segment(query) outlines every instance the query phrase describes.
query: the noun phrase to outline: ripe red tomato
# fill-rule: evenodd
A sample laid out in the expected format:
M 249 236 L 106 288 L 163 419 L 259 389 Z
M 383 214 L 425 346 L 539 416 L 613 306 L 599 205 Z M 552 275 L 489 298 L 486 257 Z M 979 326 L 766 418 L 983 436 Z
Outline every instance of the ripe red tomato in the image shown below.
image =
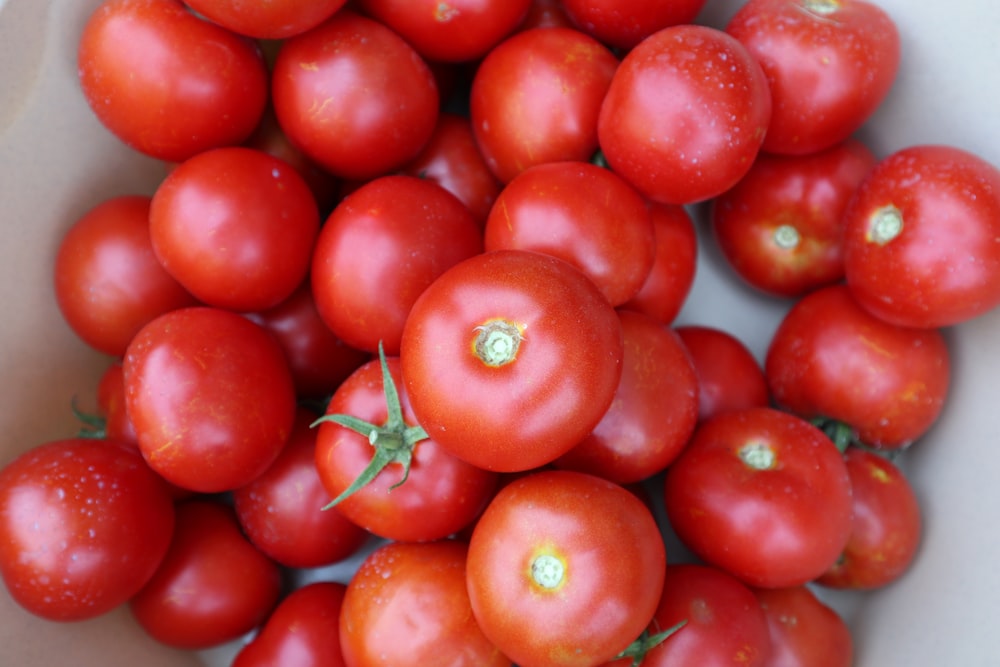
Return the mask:
M 518 27 L 518 31 L 525 31 L 535 28 L 563 27 L 570 28 L 574 27 L 565 12 L 562 0 L 533 0 L 526 16 Z
M 306 31 L 318 25 L 331 16 L 345 4 L 347 0 L 271 0 L 261 3 L 245 3 L 240 0 L 183 0 L 186 4 L 201 15 L 222 26 L 236 33 L 256 38 L 278 40 L 288 38 Z
M 753 586 L 776 587 L 804 584 L 827 571 L 841 554 L 851 531 L 852 510 L 850 481 L 842 456 L 834 444 L 818 428 L 793 415 L 768 408 L 752 408 L 719 415 L 701 424 L 683 453 L 668 468 L 663 492 L 667 515 L 680 540 L 705 562 L 721 568 Z
M 725 27 L 726 32 L 738 39 L 761 64 L 767 77 L 774 108 L 762 149 L 769 152 L 802 155 L 825 149 L 849 138 L 870 116 L 885 98 L 895 78 L 900 58 L 899 34 L 894 21 L 878 4 L 859 0 L 748 0 L 736 13 Z
M 750 169 L 763 141 L 771 113 L 771 99 L 766 80 L 759 64 L 737 40 L 720 30 L 698 25 L 679 25 L 662 29 L 632 49 L 617 68 L 601 107 L 598 125 L 599 144 L 610 167 L 648 197 L 664 203 L 687 204 L 709 199 L 729 189 Z
M 617 59 L 608 48 L 584 33 L 568 28 L 558 28 L 524 30 L 506 39 L 490 51 L 475 72 L 469 96 L 470 116 L 477 143 L 492 172 L 505 184 L 528 166 L 564 160 L 588 161 L 598 147 L 597 120 L 600 107 L 618 63 Z
M 807 586 L 770 589 L 758 589 L 754 591 L 765 614 L 770 632 L 771 644 L 771 653 L 768 663 L 769 667 L 849 667 L 853 665 L 854 645 L 850 629 L 836 611 L 821 601 Z
M 356 189 L 337 206 L 322 228 L 313 253 L 311 278 L 313 295 L 320 317 L 338 337 L 353 347 L 375 353 L 381 343 L 388 355 L 397 355 L 404 324 L 415 301 L 429 284 L 451 266 L 482 251 L 483 243 L 480 229 L 469 210 L 453 195 L 432 181 L 405 175 L 390 175 L 374 179 Z
M 1000 169 L 969 152 L 950 146 L 913 146 L 898 151 L 882 159 L 863 182 L 845 214 L 845 265 L 847 282 L 855 298 L 866 309 L 886 321 L 909 327 L 945 327 L 976 317 L 1000 304 Z
M 104 420 L 103 433 L 106 438 L 129 443 L 137 446 L 138 439 L 131 421 L 127 413 L 124 374 L 122 362 L 116 359 L 109 363 L 98 382 L 96 398 L 99 416 Z
M 820 289 L 801 298 L 784 317 L 772 337 L 765 361 L 764 370 L 773 399 L 780 406 L 808 419 L 825 418 L 840 421 L 853 429 L 858 440 L 873 447 L 894 448 L 904 447 L 920 437 L 935 423 L 943 408 L 950 384 L 950 354 L 942 333 L 932 329 L 912 329 L 889 324 L 870 314 L 858 304 L 847 287 L 841 284 Z
M 93 618 L 122 605 L 146 584 L 167 552 L 175 522 L 173 505 L 165 485 L 148 467 L 133 446 L 122 442 L 84 439 L 65 439 L 38 445 L 7 464 L 0 472 L 0 574 L 11 597 L 27 611 L 51 621 L 74 621 Z
M 239 144 L 252 133 L 263 113 L 268 95 L 268 75 L 262 55 L 255 43 L 194 15 L 178 0 L 106 0 L 92 13 L 83 30 L 78 50 L 78 72 L 84 98 L 103 125 L 128 145 L 141 152 L 166 161 L 181 161 L 210 148 Z
M 242 534 L 232 507 L 208 500 L 194 499 L 179 503 L 176 508 L 176 528 L 169 549 L 152 578 L 129 602 L 131 612 L 142 628 L 156 640 L 169 646 L 191 650 L 213 647 L 238 638 L 261 624 L 277 603 L 281 588 L 281 578 L 278 566 L 255 548 Z
M 426 543 L 389 543 L 372 552 L 361 564 L 348 584 L 339 620 L 339 633 L 346 666 L 351 667 L 425 667 L 429 665 L 448 665 L 454 667 L 506 667 L 512 664 L 483 633 L 472 613 L 466 581 L 467 544 L 457 541 L 446 540 Z
M 821 151 L 802 156 L 759 155 L 751 169 L 734 187 L 713 200 L 710 217 L 714 237 L 730 267 L 747 283 L 767 293 L 781 297 L 796 297 L 820 287 L 840 281 L 844 275 L 844 213 L 851 198 L 876 161 L 872 153 L 862 142 L 852 139 Z
M 591 280 L 567 262 L 544 254 L 520 250 L 497 250 L 472 257 L 447 270 L 418 297 L 404 328 L 401 347 L 402 376 L 418 422 L 437 443 L 460 458 L 482 468 L 504 472 L 527 470 L 548 463 L 569 450 L 593 429 L 609 407 L 621 376 L 623 348 L 621 326 L 616 312 Z
M 587 474 L 567 471 L 545 471 L 522 476 L 501 489 L 480 518 L 469 543 L 467 585 L 474 615 L 484 634 L 521 667 L 541 667 L 598 665 L 615 657 L 640 635 L 652 618 L 662 592 L 666 561 L 664 545 L 654 517 L 641 500 L 617 484 Z
M 346 589 L 344 584 L 337 582 L 318 581 L 300 587 L 288 594 L 277 606 L 253 639 L 241 648 L 230 667 L 348 667 L 342 655 L 339 634 L 335 629 L 338 623 Z
M 175 485 L 201 492 L 221 492 L 243 486 L 263 472 L 275 460 L 289 437 L 296 410 L 294 386 L 281 347 L 265 330 L 236 313 L 208 307 L 194 307 L 172 311 L 150 322 L 138 333 L 129 346 L 124 359 L 127 409 L 138 436 L 140 450 L 152 468 Z
M 627 52 L 642 40 L 661 29 L 673 25 L 693 23 L 707 0 L 672 0 L 668 2 L 649 2 L 645 0 L 562 0 L 563 9 L 576 27 L 610 46 Z
M 648 276 L 654 260 L 654 230 L 645 200 L 629 184 L 609 170 L 586 162 L 562 161 L 531 166 L 515 176 L 500 193 L 487 219 L 484 235 L 485 250 L 517 249 L 541 252 L 566 260 L 594 281 L 612 306 L 621 305 L 636 294 Z
M 433 134 L 439 107 L 438 90 L 430 68 L 404 39 L 379 22 L 343 9 L 321 25 L 283 41 L 272 71 L 272 101 L 280 125 L 292 143 L 333 174 L 342 178 L 365 180 L 397 170 L 415 157 Z
M 70 227 L 60 241 L 54 268 L 54 285 L 56 302 L 66 322 L 81 339 L 95 349 L 113 356 L 121 356 L 132 338 L 141 327 L 159 315 L 178 308 L 195 305 L 196 301 L 163 267 L 154 254 L 149 231 L 150 197 L 136 195 L 110 198 L 93 207 Z

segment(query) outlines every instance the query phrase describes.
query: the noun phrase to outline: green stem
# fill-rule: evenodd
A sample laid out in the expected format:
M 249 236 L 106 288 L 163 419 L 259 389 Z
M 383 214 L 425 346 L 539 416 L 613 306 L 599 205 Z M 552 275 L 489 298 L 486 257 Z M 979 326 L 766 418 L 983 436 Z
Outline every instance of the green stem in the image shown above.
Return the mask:
M 617 656 L 614 659 L 632 658 L 631 667 L 639 667 L 642 663 L 647 653 L 678 631 L 688 622 L 684 620 L 667 629 L 651 636 L 646 630 L 631 644 Z

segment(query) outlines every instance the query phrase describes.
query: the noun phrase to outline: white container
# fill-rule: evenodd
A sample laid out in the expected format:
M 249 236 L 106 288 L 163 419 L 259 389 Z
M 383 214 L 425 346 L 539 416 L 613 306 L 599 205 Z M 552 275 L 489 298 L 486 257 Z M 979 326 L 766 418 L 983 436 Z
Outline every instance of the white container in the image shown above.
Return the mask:
M 70 435 L 78 428 L 68 408 L 75 395 L 83 406 L 93 406 L 95 382 L 108 360 L 80 343 L 63 322 L 53 299 L 51 271 L 60 235 L 80 214 L 110 195 L 152 192 L 165 170 L 160 163 L 133 154 L 102 128 L 88 109 L 77 87 L 75 53 L 81 27 L 99 0 L 0 0 L 0 302 L 3 308 L 0 329 L 0 465 L 37 443 Z M 854 632 L 859 667 L 963 665 L 969 667 L 1000 665 L 995 648 L 997 620 L 1000 616 L 1000 539 L 993 523 L 1000 504 L 1000 429 L 997 372 L 1000 368 L 1000 313 L 992 313 L 947 331 L 954 362 L 954 386 L 945 413 L 929 435 L 906 453 L 905 463 L 925 511 L 925 537 L 916 563 L 902 581 L 871 594 L 836 593 L 825 596 L 844 614 Z M 901 30 L 902 71 L 888 99 L 860 135 L 878 155 L 916 143 L 945 143 L 964 148 L 1000 165 L 1000 75 L 999 4 L 980 0 L 947 3 L 880 0 Z M 59 664 L 68 659 L 77 667 L 141 664 L 148 667 L 228 663 L 234 646 L 199 655 L 166 650 L 145 637 L 124 608 L 94 621 L 70 624 L 49 623 L 24 613 L 0 588 L 0 664 L 27 667 Z M 736 282 L 705 238 L 695 288 L 678 322 L 713 324 L 739 335 L 762 359 L 767 340 L 788 303 L 761 297 Z M 737 0 L 709 0 L 700 22 L 721 27 L 741 3 Z

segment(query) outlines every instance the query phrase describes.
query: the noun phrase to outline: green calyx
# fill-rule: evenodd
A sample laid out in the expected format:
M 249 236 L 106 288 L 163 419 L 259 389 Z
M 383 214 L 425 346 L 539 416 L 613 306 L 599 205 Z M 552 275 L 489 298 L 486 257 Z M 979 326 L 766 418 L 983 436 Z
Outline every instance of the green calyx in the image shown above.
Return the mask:
M 400 463 L 403 467 L 403 477 L 389 489 L 395 489 L 407 480 L 412 460 L 414 445 L 430 436 L 421 426 L 407 426 L 404 420 L 398 392 L 388 367 L 382 344 L 378 348 L 384 393 L 387 407 L 387 420 L 381 425 L 376 425 L 350 415 L 338 414 L 325 415 L 312 423 L 313 427 L 325 422 L 333 422 L 366 437 L 374 450 L 371 461 L 352 483 L 323 509 L 332 508 L 371 482 L 391 463 Z
M 632 659 L 631 667 L 640 667 L 647 653 L 678 631 L 688 622 L 684 620 L 663 631 L 652 635 L 647 631 L 643 631 L 639 638 L 634 641 L 624 650 L 613 659 L 617 660 L 628 658 Z
M 71 410 L 73 414 L 81 423 L 80 429 L 77 433 L 75 437 L 89 439 L 103 439 L 107 437 L 106 420 L 103 416 L 82 411 L 78 405 L 75 395 L 71 400 Z

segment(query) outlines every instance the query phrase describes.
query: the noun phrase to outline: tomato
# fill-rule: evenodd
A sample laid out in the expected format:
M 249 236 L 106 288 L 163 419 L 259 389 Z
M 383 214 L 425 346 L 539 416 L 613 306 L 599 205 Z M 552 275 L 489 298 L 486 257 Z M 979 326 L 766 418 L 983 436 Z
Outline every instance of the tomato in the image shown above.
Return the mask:
M 417 156 L 433 133 L 439 108 L 438 90 L 430 69 L 408 43 L 382 24 L 344 9 L 317 27 L 284 41 L 277 55 L 272 74 L 272 101 L 280 125 L 292 144 L 336 176 L 349 179 L 366 180 L 398 169 Z
M 154 254 L 149 229 L 150 198 L 144 195 L 112 197 L 101 202 L 78 219 L 61 238 L 54 265 L 54 286 L 56 302 L 65 321 L 82 340 L 95 349 L 113 356 L 121 356 L 137 331 L 156 316 L 177 308 L 195 305 L 196 301 L 163 267 Z
M 239 144 L 251 134 L 263 114 L 268 94 L 268 74 L 259 48 L 251 41 L 194 15 L 178 0 L 105 0 L 92 14 L 83 29 L 78 49 L 78 74 L 84 98 L 103 125 L 129 146 L 150 156 L 167 161 L 181 161 L 210 148 Z
M 677 327 L 675 330 L 691 359 L 698 379 L 699 421 L 704 421 L 720 413 L 755 407 L 768 407 L 770 403 L 769 391 L 763 369 L 753 354 L 741 340 L 725 330 L 709 326 L 688 325 Z
M 743 4 L 725 27 L 725 31 L 739 40 L 762 65 L 771 91 L 773 110 L 763 148 L 767 152 L 804 155 L 828 148 L 849 138 L 876 110 L 888 93 L 898 70 L 900 58 L 900 38 L 894 21 L 878 4 L 859 0 L 750 0 Z
M 819 152 L 801 156 L 760 155 L 744 178 L 731 189 L 715 198 L 712 203 L 710 221 L 715 239 L 730 267 L 749 284 L 763 292 L 781 297 L 796 297 L 823 286 L 841 281 L 844 275 L 843 242 L 844 229 L 843 216 L 849 201 L 876 161 L 872 152 L 859 141 L 851 139 Z
M 184 0 L 185 4 L 201 15 L 236 33 L 256 38 L 277 40 L 287 38 L 304 32 L 318 25 L 331 16 L 345 4 L 347 0 L 270 0 L 264 3 L 245 3 L 238 0 Z
M 679 25 L 662 29 L 644 40 L 625 56 L 613 77 L 600 109 L 598 128 L 599 145 L 610 167 L 647 197 L 664 203 L 687 204 L 709 199 L 733 187 L 750 168 L 762 144 L 771 114 L 771 100 L 767 82 L 759 64 L 737 40 L 718 29 L 697 25 Z
M 165 555 L 174 529 L 174 508 L 165 486 L 127 442 L 82 439 L 67 439 L 44 443 L 26 451 L 0 470 L 0 574 L 10 595 L 20 606 L 40 617 L 54 621 L 75 621 L 97 617 L 125 603 L 151 578 Z
M 751 408 L 719 415 L 701 424 L 685 449 L 668 469 L 663 490 L 668 519 L 682 542 L 707 563 L 725 570 L 752 586 L 779 587 L 803 584 L 826 572 L 841 554 L 850 534 L 852 514 L 851 487 L 845 464 L 836 446 L 816 427 L 796 416 L 768 408 Z
M 137 433 L 140 450 L 153 469 L 178 486 L 201 492 L 227 491 L 242 486 L 261 474 L 277 457 L 289 437 L 295 414 L 295 392 L 290 372 L 279 344 L 263 329 L 239 315 L 207 306 L 175 310 L 150 322 L 137 335 L 127 349 L 123 364 L 126 387 L 126 407 Z
M 116 359 L 109 363 L 98 382 L 96 399 L 99 413 L 104 420 L 104 435 L 109 439 L 131 443 L 137 445 L 137 437 L 135 430 L 127 413 L 124 374 L 122 362 Z
M 567 262 L 544 254 L 520 250 L 496 250 L 464 260 L 441 275 L 418 298 L 404 327 L 400 356 L 403 379 L 419 424 L 445 449 L 479 467 L 504 472 L 526 470 L 548 463 L 569 450 L 595 427 L 611 403 L 622 373 L 623 335 L 618 316 L 593 282 Z
M 860 304 L 878 317 L 902 326 L 933 328 L 957 324 L 982 314 L 1000 304 L 1000 169 L 977 156 L 954 146 L 922 145 L 904 148 L 882 159 L 865 179 L 845 213 L 845 264 L 847 284 Z
M 694 429 L 698 418 L 698 381 L 695 369 L 680 339 L 673 331 L 651 317 L 635 312 L 619 311 L 624 343 L 622 376 L 612 404 L 593 431 L 565 455 L 554 461 L 557 467 L 585 472 L 623 484 L 641 481 L 665 469 L 686 444 Z
M 563 0 L 562 4 L 565 12 L 576 26 L 609 46 L 626 51 L 631 49 L 648 36 L 667 26 L 693 23 L 707 0 L 672 0 L 668 2 L 650 2 L 643 0 Z
M 619 306 L 636 294 L 648 276 L 654 257 L 654 232 L 649 211 L 643 198 L 626 182 L 609 170 L 586 162 L 562 161 L 531 166 L 515 176 L 500 193 L 487 219 L 484 235 L 486 250 L 519 249 L 546 253 L 568 261 L 595 282 L 612 306 Z
M 317 206 L 307 183 L 288 163 L 262 152 L 242 147 L 225 147 L 201 153 L 176 167 L 158 187 L 151 202 L 149 227 L 154 252 L 167 271 L 205 304 L 241 312 L 273 307 L 289 296 L 305 280 L 319 227 Z
M 165 557 L 151 579 L 129 602 L 129 608 L 141 627 L 158 642 L 177 648 L 198 649 L 216 646 L 239 637 L 261 624 L 277 603 L 281 587 L 281 578 L 278 566 L 260 552 L 244 537 L 231 507 L 209 500 L 191 499 L 177 505 L 175 534 Z
M 277 606 L 253 639 L 241 648 L 232 663 L 232 667 L 347 667 L 341 651 L 339 633 L 333 630 L 337 626 L 347 586 L 338 582 L 317 581 L 303 586 L 291 592 Z
M 456 541 L 439 541 L 426 543 L 389 543 L 372 552 L 361 564 L 348 584 L 339 621 L 340 639 L 347 667 L 424 667 L 428 665 L 448 665 L 454 667 L 490 667 L 510 666 L 511 662 L 484 635 L 473 616 L 466 581 L 467 544 Z
M 854 644 L 850 629 L 836 611 L 817 598 L 811 590 L 804 586 L 765 590 L 759 589 L 754 591 L 767 619 L 771 641 L 771 656 L 767 664 L 771 667 L 848 667 L 853 665 Z
M 627 309 L 645 313 L 666 324 L 671 324 L 682 308 L 692 288 L 697 267 L 698 243 L 694 223 L 684 207 L 648 201 L 654 232 L 654 255 L 653 264 L 639 291 L 622 306 Z
M 394 540 L 423 541 L 439 539 L 461 530 L 479 514 L 491 496 L 496 483 L 496 474 L 471 465 L 449 453 L 434 440 L 413 435 L 412 427 L 418 429 L 406 387 L 400 385 L 399 359 L 386 358 L 386 369 L 399 404 L 390 407 L 380 362 L 374 360 L 364 365 L 341 384 L 327 406 L 326 415 L 347 415 L 368 425 L 361 434 L 328 418 L 321 423 L 316 437 L 315 462 L 322 483 L 331 498 L 338 498 L 350 489 L 350 494 L 335 507 L 348 519 L 377 535 Z M 354 492 L 351 485 L 360 477 L 368 483 Z M 373 479 L 362 477 L 365 471 L 376 473 Z
M 535 28 L 561 27 L 570 28 L 574 27 L 566 14 L 561 0 L 533 0 L 524 19 L 518 27 L 518 31 L 525 31 Z
M 496 495 L 475 527 L 469 544 L 467 582 L 473 613 L 485 635 L 521 667 L 596 665 L 614 658 L 638 637 L 651 620 L 662 592 L 666 561 L 664 545 L 653 515 L 637 497 L 614 483 L 587 474 L 567 471 L 546 471 L 527 475 L 511 482 Z
M 493 173 L 504 183 L 509 182 L 516 174 L 530 166 L 564 160 L 588 161 L 598 147 L 597 120 L 600 106 L 618 63 L 611 51 L 592 37 L 573 29 L 556 27 L 521 31 L 503 41 L 490 51 L 475 72 L 469 95 L 469 112 L 477 144 Z
M 764 368 L 771 394 L 777 404 L 806 418 L 826 418 L 842 422 L 853 430 L 860 441 L 874 447 L 893 448 L 905 447 L 923 435 L 935 423 L 943 408 L 950 385 L 950 354 L 942 332 L 931 329 L 911 329 L 887 323 L 870 314 L 859 305 L 846 285 L 835 285 L 815 291 L 799 300 L 781 321 L 770 342 Z
M 453 195 L 432 181 L 404 175 L 391 175 L 377 178 L 359 187 L 337 206 L 322 228 L 313 253 L 311 279 L 314 298 L 320 317 L 337 336 L 355 348 L 375 352 L 381 342 L 388 355 L 398 354 L 403 327 L 413 304 L 426 287 L 443 272 L 458 262 L 481 252 L 483 245 L 481 233 L 470 211 Z
M 513 31 L 526 16 L 531 0 L 450 0 L 444 3 L 437 0 L 360 0 L 357 4 L 361 10 L 394 30 L 410 43 L 421 56 L 434 62 L 458 62 L 476 60 L 483 57 L 497 44 Z
M 848 471 L 852 482 L 854 510 L 853 529 L 844 553 L 834 566 L 816 580 L 822 584 L 834 588 L 871 589 L 883 587 L 903 576 L 909 569 L 919 548 L 922 531 L 922 519 L 919 501 L 907 478 L 893 461 L 869 451 L 850 446 L 845 454 Z

